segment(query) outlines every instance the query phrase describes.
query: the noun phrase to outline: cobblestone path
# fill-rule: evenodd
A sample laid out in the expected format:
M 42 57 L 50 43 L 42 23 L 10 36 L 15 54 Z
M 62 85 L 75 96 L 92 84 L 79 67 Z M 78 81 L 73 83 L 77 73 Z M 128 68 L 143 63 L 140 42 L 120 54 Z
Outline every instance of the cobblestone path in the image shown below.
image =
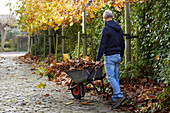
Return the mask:
M 0 54 L 0 113 L 54 113 L 114 113 L 117 111 L 113 111 L 109 110 L 109 106 L 104 105 L 102 100 L 97 98 L 88 96 L 88 94 L 84 95 L 86 96 L 80 100 L 77 100 L 73 98 L 70 91 L 67 90 L 67 87 L 62 87 L 61 85 L 57 85 L 53 82 L 48 81 L 45 77 L 41 79 L 37 80 L 38 76 L 34 73 L 36 72 L 30 71 L 31 67 L 27 66 L 27 64 L 22 64 L 18 63 L 12 59 L 15 55 L 11 54 L 4 57 L 1 57 L 5 54 Z M 45 84 L 46 82 L 46 87 L 43 89 L 36 87 L 41 82 Z M 81 102 L 88 102 L 91 104 L 87 105 L 82 105 Z M 67 106 L 67 103 L 71 103 L 69 104 Z

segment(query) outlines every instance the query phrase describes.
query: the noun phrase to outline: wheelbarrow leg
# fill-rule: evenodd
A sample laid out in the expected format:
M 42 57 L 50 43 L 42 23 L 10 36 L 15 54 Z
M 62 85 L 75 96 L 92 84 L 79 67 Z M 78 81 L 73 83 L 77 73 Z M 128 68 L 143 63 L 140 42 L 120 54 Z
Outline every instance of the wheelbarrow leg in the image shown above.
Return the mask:
M 103 78 L 102 80 L 102 92 L 104 93 L 105 92 L 104 83 Z

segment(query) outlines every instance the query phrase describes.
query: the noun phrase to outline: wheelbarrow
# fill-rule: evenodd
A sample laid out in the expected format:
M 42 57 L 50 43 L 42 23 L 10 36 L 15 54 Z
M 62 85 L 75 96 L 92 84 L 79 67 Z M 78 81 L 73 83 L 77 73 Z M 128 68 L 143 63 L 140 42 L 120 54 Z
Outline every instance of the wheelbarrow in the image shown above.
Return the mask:
M 72 91 L 71 92 L 74 98 L 79 99 L 84 96 L 87 90 L 91 90 L 95 89 L 99 94 L 104 93 L 104 86 L 103 77 L 104 79 L 103 72 L 103 67 L 94 65 L 92 68 L 85 68 L 81 70 L 75 70 L 67 71 L 66 74 L 72 79 L 71 84 L 68 89 Z M 101 80 L 102 82 L 102 86 L 101 91 L 98 90 L 96 86 L 92 82 L 96 80 Z M 88 87 L 87 89 L 88 84 L 92 84 L 93 88 L 89 89 Z

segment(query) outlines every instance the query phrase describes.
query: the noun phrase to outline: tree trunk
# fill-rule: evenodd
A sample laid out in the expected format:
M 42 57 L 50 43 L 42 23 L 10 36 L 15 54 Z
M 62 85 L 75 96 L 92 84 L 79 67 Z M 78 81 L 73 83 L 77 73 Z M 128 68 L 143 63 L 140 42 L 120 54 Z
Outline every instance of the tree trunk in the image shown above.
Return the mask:
M 51 27 L 49 27 L 48 30 L 49 43 L 49 55 L 51 55 Z
M 4 50 L 5 40 L 6 38 L 7 32 L 8 31 L 2 28 L 1 31 L 1 48 L 3 52 Z
M 43 55 L 45 59 L 46 55 L 46 36 L 44 34 L 44 55 Z
M 57 63 L 58 61 L 58 33 L 56 36 L 56 46 L 55 55 L 55 59 Z
M 69 37 L 68 41 L 69 47 L 68 45 L 69 54 L 71 51 L 71 37 Z
M 55 42 L 55 34 L 52 35 L 53 40 L 54 50 L 55 53 L 55 47 L 56 49 L 55 45 L 56 47 Z
M 80 32 L 78 32 L 78 45 L 77 56 L 79 59 L 80 55 Z
M 126 3 L 125 6 L 125 34 L 130 34 L 130 3 Z M 132 39 L 125 39 L 125 52 L 126 50 L 125 59 L 125 64 L 126 66 L 129 61 L 130 61 L 131 57 L 130 52 L 131 54 L 130 50 L 131 52 L 131 42 L 130 44 L 131 40 Z M 125 0 L 127 1 L 129 0 Z
M 31 52 L 30 41 L 30 36 L 28 36 L 28 52 L 30 53 Z
M 125 6 L 125 34 L 129 34 L 130 36 L 130 3 L 126 3 Z M 126 52 L 125 57 L 125 66 L 126 64 L 125 68 L 126 67 L 128 63 L 131 59 L 131 54 L 130 56 L 131 50 L 131 39 L 125 39 L 125 54 Z M 129 69 L 124 70 L 126 71 L 127 75 L 127 81 L 130 82 L 130 77 L 128 73 L 128 71 Z M 129 0 L 125 0 L 127 1 Z
M 36 43 L 37 43 L 36 39 L 36 35 L 34 33 L 34 37 L 35 49 L 35 57 L 37 54 L 37 47 Z
M 62 37 L 63 35 L 62 40 L 62 56 L 64 54 L 65 50 L 65 45 L 64 32 L 64 28 L 62 28 Z
M 83 9 L 82 18 L 83 16 L 82 21 L 82 33 L 84 34 L 83 43 L 83 55 L 86 56 L 87 54 L 87 48 L 86 41 L 87 43 L 86 34 L 86 9 Z
M 91 47 L 92 57 L 94 61 L 95 59 L 94 58 L 94 54 L 93 41 L 92 30 L 92 26 L 91 28 L 90 37 L 91 43 Z
M 4 32 L 2 27 L 0 28 L 1 32 L 1 50 L 3 51 L 4 50 L 3 46 L 3 42 L 2 39 L 3 41 Z
M 136 38 L 136 64 L 138 64 L 139 54 L 139 38 L 140 37 Z M 138 37 L 138 30 L 136 34 Z

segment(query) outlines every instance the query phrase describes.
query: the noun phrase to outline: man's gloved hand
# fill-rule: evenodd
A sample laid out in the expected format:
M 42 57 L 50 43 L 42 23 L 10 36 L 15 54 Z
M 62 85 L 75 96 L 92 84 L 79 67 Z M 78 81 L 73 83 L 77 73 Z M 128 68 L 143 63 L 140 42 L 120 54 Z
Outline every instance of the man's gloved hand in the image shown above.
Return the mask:
M 100 61 L 96 61 L 96 63 L 94 64 L 99 65 L 100 63 Z

